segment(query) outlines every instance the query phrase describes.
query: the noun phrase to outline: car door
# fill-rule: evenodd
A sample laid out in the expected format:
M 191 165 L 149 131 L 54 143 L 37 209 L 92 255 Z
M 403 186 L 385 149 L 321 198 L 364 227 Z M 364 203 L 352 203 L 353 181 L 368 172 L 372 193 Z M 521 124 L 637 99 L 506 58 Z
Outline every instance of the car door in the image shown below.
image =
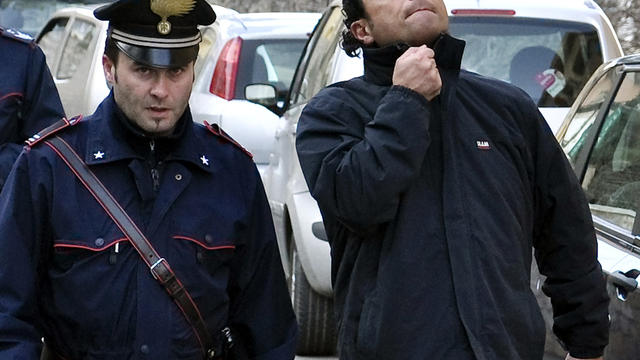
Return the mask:
M 640 65 L 627 65 L 612 66 L 595 81 L 590 83 L 589 92 L 575 112 L 570 114 L 571 121 L 560 141 L 574 168 L 589 202 L 597 234 L 599 259 L 607 279 L 607 289 L 611 299 L 610 310 L 611 323 L 610 342 L 605 353 L 605 358 L 618 360 L 637 359 L 640 347 L 640 295 L 636 279 L 640 272 Z

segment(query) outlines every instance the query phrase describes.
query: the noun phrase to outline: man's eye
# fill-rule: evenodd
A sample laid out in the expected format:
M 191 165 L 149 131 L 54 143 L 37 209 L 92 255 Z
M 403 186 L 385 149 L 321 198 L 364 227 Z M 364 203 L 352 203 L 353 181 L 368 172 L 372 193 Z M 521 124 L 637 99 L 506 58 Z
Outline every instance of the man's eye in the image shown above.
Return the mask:
M 184 70 L 183 68 L 174 68 L 170 70 L 173 75 L 177 75 L 181 74 Z
M 150 72 L 151 70 L 149 68 L 145 67 L 140 67 L 136 69 L 137 72 L 144 75 L 145 74 L 151 73 Z

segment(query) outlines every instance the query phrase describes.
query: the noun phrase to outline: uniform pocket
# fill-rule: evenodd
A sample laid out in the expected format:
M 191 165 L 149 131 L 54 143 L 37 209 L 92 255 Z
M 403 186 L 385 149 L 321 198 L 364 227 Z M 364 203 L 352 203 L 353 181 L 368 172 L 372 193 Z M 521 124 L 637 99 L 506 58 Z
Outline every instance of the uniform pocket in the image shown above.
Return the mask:
M 121 246 L 123 242 L 127 242 L 127 239 L 114 237 L 108 238 L 96 237 L 98 238 L 81 241 L 77 240 L 58 239 L 54 241 L 52 259 L 52 270 L 59 273 L 66 273 L 73 270 L 75 266 L 81 263 L 107 254 L 112 246 Z
M 211 273 L 213 273 L 221 267 L 227 265 L 232 258 L 234 254 L 236 246 L 231 241 L 216 237 L 210 234 L 206 234 L 200 237 L 183 235 L 174 235 L 172 239 L 186 243 L 187 244 L 191 244 L 191 247 L 195 247 L 195 259 L 197 263 L 203 266 Z

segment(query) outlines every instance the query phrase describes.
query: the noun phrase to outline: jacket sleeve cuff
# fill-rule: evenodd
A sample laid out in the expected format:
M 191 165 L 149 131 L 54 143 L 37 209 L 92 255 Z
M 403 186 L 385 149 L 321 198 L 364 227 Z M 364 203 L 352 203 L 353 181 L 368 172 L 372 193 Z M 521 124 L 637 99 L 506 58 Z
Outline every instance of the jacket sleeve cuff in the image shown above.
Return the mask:
M 423 96 L 419 93 L 406 87 L 398 85 L 393 85 L 387 94 L 396 94 L 401 97 L 407 99 L 411 99 L 419 102 L 422 107 L 428 107 L 429 101 Z

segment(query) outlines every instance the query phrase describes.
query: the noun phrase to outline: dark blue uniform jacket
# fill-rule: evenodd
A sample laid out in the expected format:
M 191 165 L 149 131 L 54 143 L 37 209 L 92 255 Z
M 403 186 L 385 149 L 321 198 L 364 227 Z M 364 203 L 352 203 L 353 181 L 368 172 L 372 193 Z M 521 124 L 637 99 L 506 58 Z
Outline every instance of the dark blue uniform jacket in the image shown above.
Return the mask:
M 211 334 L 216 334 L 229 324 L 245 342 L 249 353 L 255 359 L 292 359 L 295 345 L 296 324 L 285 282 L 268 205 L 259 175 L 250 157 L 238 147 L 202 126 L 193 124 L 189 110 L 184 113 L 174 136 L 152 141 L 132 130 L 110 95 L 99 107 L 94 115 L 61 132 L 60 136 L 75 149 L 150 240 L 160 255 L 167 260 L 198 306 Z M 42 142 L 20 155 L 0 196 L 0 359 L 37 359 L 41 346 L 41 336 L 65 359 L 201 359 L 202 355 L 194 333 L 180 311 L 121 232 L 96 201 L 49 146 Z M 156 178 L 151 169 L 159 170 Z
M 522 91 L 509 84 L 460 70 L 464 42 L 444 35 L 434 50 L 443 85 L 440 96 L 430 102 L 416 92 L 391 84 L 394 62 L 403 52 L 396 47 L 364 50 L 365 76 L 325 88 L 306 105 L 298 125 L 297 150 L 310 191 L 319 203 L 331 245 L 333 282 L 338 323 L 341 359 L 542 360 L 545 326 L 529 283 L 533 246 L 541 272 L 548 277 L 543 289 L 553 300 L 556 333 L 575 356 L 590 357 L 601 354 L 608 339 L 608 301 L 588 205 L 567 160 L 534 103 Z
M 46 63 L 44 54 L 34 41 L 25 35 L 12 30 L 7 30 L 0 28 L 0 189 L 9 172 L 13 163 L 22 149 L 23 141 L 40 130 L 64 116 L 63 108 L 56 88 Z

